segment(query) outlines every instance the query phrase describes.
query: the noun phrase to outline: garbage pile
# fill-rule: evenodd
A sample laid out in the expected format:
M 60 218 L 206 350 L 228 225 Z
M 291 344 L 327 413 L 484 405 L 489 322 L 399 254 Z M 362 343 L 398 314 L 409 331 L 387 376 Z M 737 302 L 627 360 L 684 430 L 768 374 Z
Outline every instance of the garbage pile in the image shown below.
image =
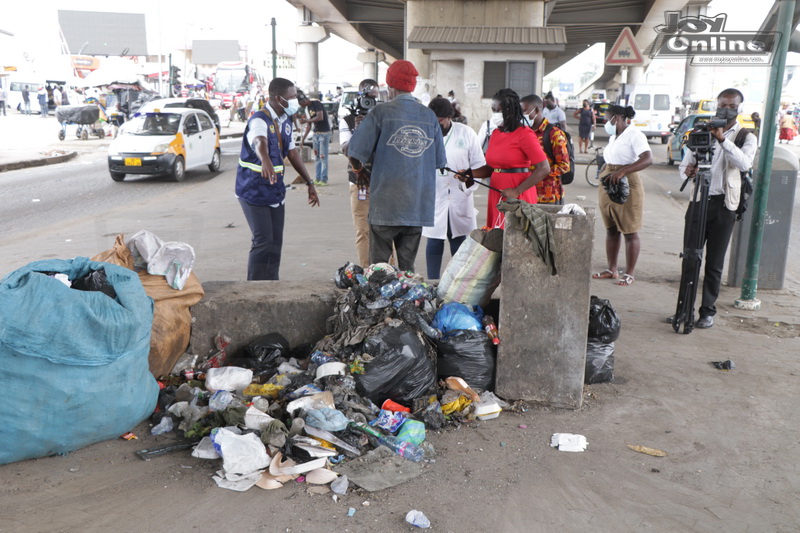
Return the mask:
M 176 364 L 171 374 L 159 380 L 161 387 L 152 434 L 180 431 L 187 440 L 198 441 L 191 455 L 205 459 L 222 459 L 222 467 L 213 478 L 219 487 L 243 492 L 255 485 L 264 489 L 277 489 L 290 480 L 328 486 L 336 494 L 345 494 L 351 481 L 365 490 L 379 490 L 410 479 L 422 471 L 415 463 L 435 460 L 435 450 L 426 440 L 427 431 L 441 429 L 445 424 L 497 417 L 506 404 L 492 393 L 495 365 L 495 347 L 500 341 L 493 319 L 478 308 L 454 302 L 439 303 L 435 289 L 416 274 L 395 271 L 389 264 L 377 264 L 364 269 L 349 262 L 334 275 L 337 287 L 347 290 L 337 300 L 334 314 L 329 320 L 329 334 L 309 350 L 295 349 L 277 332 L 255 338 L 241 353 L 227 354 L 230 339 L 220 332 L 215 339 L 217 351 L 201 362 L 196 355 L 186 354 Z

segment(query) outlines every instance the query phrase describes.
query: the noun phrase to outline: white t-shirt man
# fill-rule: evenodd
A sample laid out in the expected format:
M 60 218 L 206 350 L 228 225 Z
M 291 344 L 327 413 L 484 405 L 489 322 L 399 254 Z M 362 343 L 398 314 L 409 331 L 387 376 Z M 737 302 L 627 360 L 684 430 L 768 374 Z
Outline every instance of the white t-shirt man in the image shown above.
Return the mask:
M 548 120 L 548 122 L 557 126 L 562 122 L 566 123 L 566 116 L 564 111 L 557 105 L 551 110 L 546 107 L 544 107 L 542 111 L 542 115 Z
M 468 188 L 450 172 L 436 171 L 436 199 L 434 221 L 434 226 L 423 228 L 422 233 L 424 237 L 446 240 L 449 222 L 452 237 L 460 237 L 468 234 L 477 227 L 476 210 L 474 206 L 473 191 L 479 187 L 477 183 Z M 481 167 L 485 165 L 485 158 L 476 134 L 471 128 L 463 124 L 451 122 L 451 130 L 443 137 L 448 167 L 455 170 Z

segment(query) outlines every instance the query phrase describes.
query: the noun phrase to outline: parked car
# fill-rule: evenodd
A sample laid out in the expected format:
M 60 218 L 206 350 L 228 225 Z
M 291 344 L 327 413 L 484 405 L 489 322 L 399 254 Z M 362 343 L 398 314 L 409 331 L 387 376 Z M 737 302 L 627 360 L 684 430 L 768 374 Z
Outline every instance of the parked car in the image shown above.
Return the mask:
M 127 174 L 140 174 L 169 175 L 173 181 L 183 181 L 186 170 L 206 165 L 212 173 L 220 169 L 221 156 L 219 134 L 208 114 L 202 110 L 186 108 L 169 108 L 169 111 L 159 111 L 140 113 L 122 126 L 119 134 L 109 146 L 108 155 L 109 171 L 112 179 L 118 182 L 124 180 Z
M 215 110 L 207 100 L 200 98 L 158 98 L 160 99 L 151 100 L 144 104 L 137 110 L 137 114 L 152 112 L 162 109 L 173 108 L 184 108 L 199 109 L 205 111 L 212 120 L 219 133 L 220 129 L 220 120 Z
M 667 164 L 672 165 L 676 162 L 682 161 L 686 151 L 685 144 L 688 137 L 688 133 L 694 128 L 698 121 L 705 121 L 709 120 L 714 116 L 711 114 L 694 114 L 688 116 L 681 121 L 677 126 L 673 126 L 671 130 L 672 134 L 667 145 Z
M 611 104 L 606 102 L 596 102 L 592 104 L 592 108 L 595 112 L 596 116 L 596 122 L 597 126 L 601 126 L 605 124 L 606 120 L 606 113 Z

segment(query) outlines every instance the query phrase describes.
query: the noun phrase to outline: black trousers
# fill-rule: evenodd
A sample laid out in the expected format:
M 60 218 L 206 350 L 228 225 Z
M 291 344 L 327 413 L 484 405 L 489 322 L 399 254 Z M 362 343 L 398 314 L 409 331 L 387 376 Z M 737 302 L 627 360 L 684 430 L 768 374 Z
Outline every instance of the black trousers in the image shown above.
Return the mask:
M 400 270 L 415 272 L 414 264 L 421 238 L 422 228 L 414 226 L 392 226 L 370 225 L 370 263 L 388 262 L 392 254 L 393 244 L 397 254 L 398 266 Z
M 709 196 L 704 242 L 705 246 L 705 262 L 702 301 L 699 311 L 700 317 L 713 316 L 717 313 L 715 303 L 719 294 L 725 258 L 735 221 L 735 213 L 726 208 L 724 201 L 724 195 Z M 685 215 L 686 229 L 696 220 L 690 220 L 691 208 Z M 689 232 L 685 230 L 684 239 L 686 240 Z M 694 210 L 695 217 L 700 214 Z
M 285 205 L 281 205 L 275 208 L 250 204 L 239 198 L 240 203 L 252 234 L 252 240 L 248 261 L 247 280 L 278 280 L 281 258 L 285 216 Z

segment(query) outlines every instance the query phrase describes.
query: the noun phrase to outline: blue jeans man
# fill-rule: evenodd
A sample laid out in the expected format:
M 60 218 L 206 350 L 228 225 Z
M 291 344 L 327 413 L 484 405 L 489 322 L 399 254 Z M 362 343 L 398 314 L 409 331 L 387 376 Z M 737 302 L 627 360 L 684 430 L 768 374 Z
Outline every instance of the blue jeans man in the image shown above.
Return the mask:
M 316 182 L 327 184 L 328 182 L 328 163 L 329 147 L 331 136 L 331 132 L 315 132 L 312 138 L 313 144 L 313 148 L 315 152 L 315 175 Z

